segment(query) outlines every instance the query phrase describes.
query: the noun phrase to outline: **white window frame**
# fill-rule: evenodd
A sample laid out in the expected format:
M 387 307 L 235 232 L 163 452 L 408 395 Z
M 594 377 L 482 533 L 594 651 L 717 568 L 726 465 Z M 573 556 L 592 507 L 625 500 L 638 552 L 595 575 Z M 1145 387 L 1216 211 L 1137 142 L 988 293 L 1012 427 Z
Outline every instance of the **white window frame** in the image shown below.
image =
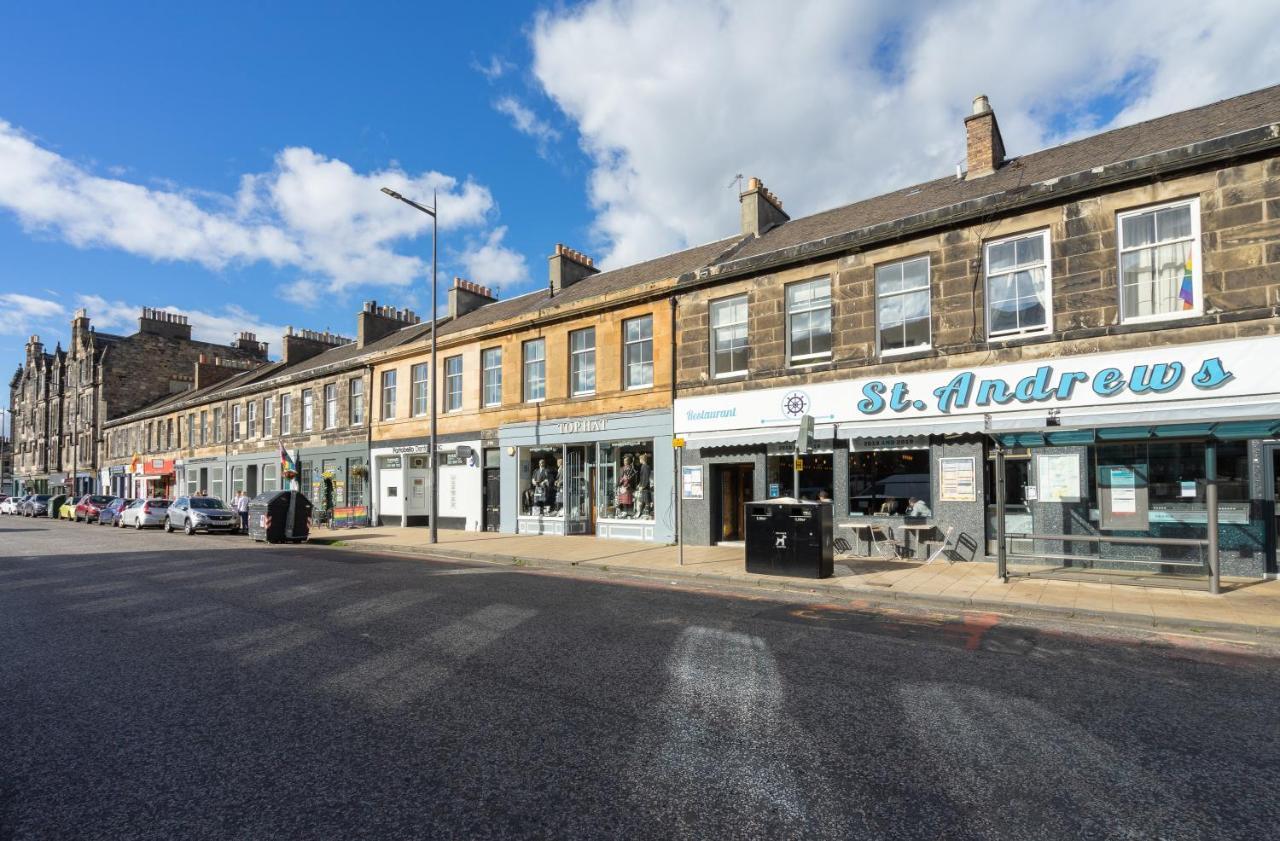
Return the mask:
M 389 369 L 382 371 L 380 379 L 380 420 L 394 420 L 396 416 L 397 388 L 397 369 Z
M 243 411 L 241 405 L 237 403 L 232 406 L 231 437 L 231 441 L 239 441 L 241 438 L 240 425 L 242 418 Z
M 787 284 L 784 288 L 785 333 L 786 350 L 788 366 L 798 367 L 822 364 L 832 359 L 832 348 L 826 351 L 795 356 L 792 351 L 792 317 L 802 312 L 815 312 L 823 308 L 819 306 L 808 306 L 804 309 L 793 310 L 790 301 L 791 290 L 804 286 L 826 283 L 828 291 L 826 308 L 829 314 L 828 323 L 829 344 L 834 344 L 834 290 L 831 276 L 823 276 Z
M 314 396 L 313 389 L 307 388 L 302 390 L 301 407 L 301 418 L 302 424 L 300 429 L 304 432 L 311 432 L 314 428 Z
M 749 304 L 748 295 L 744 293 L 710 301 L 708 309 L 709 341 L 709 361 L 711 374 L 714 379 L 722 379 L 745 376 L 748 372 L 750 355 L 749 332 Z M 748 363 L 742 368 L 729 371 L 718 371 L 716 364 L 716 337 L 719 330 L 734 329 L 741 327 L 747 342 L 745 349 Z M 736 307 L 739 303 L 743 306 L 743 320 L 721 325 L 715 323 L 717 309 L 721 307 Z
M 1201 251 L 1200 201 L 1198 197 L 1184 199 L 1117 212 L 1116 217 L 1117 269 L 1116 275 L 1118 308 L 1122 324 L 1135 324 L 1183 319 L 1201 316 L 1204 308 L 1202 283 L 1203 269 Z M 1186 241 L 1183 239 L 1153 242 L 1147 245 L 1125 249 L 1123 242 L 1123 223 L 1125 219 L 1180 206 L 1188 206 L 1191 211 L 1191 250 L 1193 265 L 1193 285 L 1194 307 L 1190 310 L 1141 316 L 1127 316 L 1124 311 L 1123 257 L 1125 253 L 1155 248 L 1163 244 Z
M 656 361 L 654 357 L 654 323 L 652 314 L 646 314 L 632 318 L 622 321 L 622 362 L 624 386 L 625 390 L 636 390 L 652 388 L 655 380 Z M 648 348 L 648 358 L 647 363 L 649 375 L 647 382 L 632 382 L 631 377 L 631 364 L 629 358 L 630 351 L 633 347 L 640 348 L 647 344 Z M 631 324 L 648 322 L 648 337 L 635 340 L 628 339 L 628 329 Z M 642 360 L 639 364 L 643 367 L 646 363 Z
M 362 377 L 355 377 L 348 380 L 349 423 L 352 427 L 364 424 L 365 409 L 364 392 L 363 386 L 364 382 Z
M 252 439 L 257 437 L 257 400 L 251 400 L 247 402 L 246 419 L 246 438 Z
M 329 383 L 324 386 L 324 429 L 331 429 L 337 428 L 338 424 L 338 387 L 337 383 Z
M 1054 322 L 1052 259 L 1052 242 L 1049 228 L 1023 232 L 984 242 L 983 248 L 984 314 L 988 342 L 1001 342 L 1051 334 Z M 993 247 L 1013 241 L 1031 238 L 1039 235 L 1043 240 L 1043 266 L 1045 274 L 1045 314 L 1044 323 L 1040 328 L 1001 332 L 998 336 L 991 334 L 990 251 Z M 1034 264 L 1019 264 L 998 274 L 1010 274 Z
M 546 342 L 545 337 L 535 338 L 522 343 L 522 395 L 525 403 L 536 403 L 545 401 L 547 380 L 546 373 Z M 537 359 L 531 359 L 529 354 L 531 347 L 539 347 L 540 354 Z M 530 376 L 531 366 L 538 366 L 538 376 L 536 380 Z M 532 385 L 536 382 L 541 393 L 534 397 Z
M 444 412 L 450 412 L 462 410 L 463 380 L 463 355 L 455 355 L 444 359 L 445 372 L 444 383 Z M 451 369 L 451 365 L 456 364 L 456 371 Z
M 569 332 L 570 372 L 569 383 L 570 393 L 572 397 L 588 396 L 596 394 L 596 384 L 598 371 L 597 363 L 595 328 L 591 326 Z M 588 388 L 578 388 L 579 364 L 585 365 L 588 358 L 590 362 L 592 377 L 592 386 Z M 574 337 L 590 333 L 590 341 L 588 345 L 580 349 L 574 348 Z
M 429 395 L 430 375 L 428 363 L 423 362 L 411 366 L 410 372 L 411 376 L 411 417 L 419 417 L 427 415 L 429 410 Z
M 283 392 L 280 396 L 280 435 L 292 435 L 292 394 Z
M 493 407 L 500 406 L 502 402 L 502 350 L 500 346 L 481 349 L 482 389 L 481 399 L 483 407 Z M 490 394 L 491 389 L 496 389 L 498 399 L 490 400 Z M 490 361 L 496 357 L 496 365 L 491 365 Z
M 275 432 L 274 423 L 274 409 L 275 401 L 273 397 L 263 397 L 263 438 L 269 438 L 274 437 Z
M 931 258 L 927 254 L 879 264 L 874 268 L 872 280 L 875 302 L 876 336 L 877 353 L 882 357 L 890 357 L 926 351 L 932 349 L 932 275 Z M 884 349 L 881 344 L 881 336 L 882 328 L 880 306 L 882 298 L 907 296 L 905 295 L 924 291 L 928 300 L 926 316 L 929 326 L 929 337 L 927 343 L 904 348 Z M 897 267 L 905 279 L 905 265 L 919 261 L 924 261 L 925 267 L 924 287 L 915 287 L 909 290 L 903 289 L 883 295 L 879 291 L 878 276 L 881 269 Z

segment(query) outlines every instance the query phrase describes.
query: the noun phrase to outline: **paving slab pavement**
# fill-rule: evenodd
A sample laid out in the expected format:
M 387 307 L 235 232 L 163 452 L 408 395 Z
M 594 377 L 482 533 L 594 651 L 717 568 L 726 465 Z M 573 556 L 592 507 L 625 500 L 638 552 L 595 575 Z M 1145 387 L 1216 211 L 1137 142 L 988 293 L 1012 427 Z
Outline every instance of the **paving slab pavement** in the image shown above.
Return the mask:
M 1037 578 L 1013 578 L 1007 585 L 995 577 L 995 564 L 981 561 L 929 564 L 880 558 L 837 558 L 835 577 L 820 580 L 745 573 L 744 550 L 739 546 L 685 546 L 682 566 L 676 546 L 577 536 L 528 535 L 438 530 L 438 544 L 431 546 L 426 528 L 374 527 L 312 534 L 312 541 L 357 550 L 428 554 L 441 557 L 543 567 L 567 567 L 740 586 L 819 593 L 883 603 L 899 602 L 987 610 L 1029 617 L 1072 618 L 1193 632 L 1215 631 L 1280 638 L 1280 580 L 1223 579 L 1223 594 L 1214 596 L 1203 591 Z

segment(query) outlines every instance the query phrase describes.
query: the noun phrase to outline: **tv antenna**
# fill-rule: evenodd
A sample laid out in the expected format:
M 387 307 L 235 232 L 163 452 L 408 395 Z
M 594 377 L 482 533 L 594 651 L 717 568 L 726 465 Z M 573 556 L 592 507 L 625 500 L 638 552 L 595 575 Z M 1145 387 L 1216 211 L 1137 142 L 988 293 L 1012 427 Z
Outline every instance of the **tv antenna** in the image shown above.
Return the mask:
M 735 186 L 736 183 L 738 190 L 739 194 L 742 192 L 741 188 L 742 186 L 743 176 L 740 172 L 734 176 L 729 185 L 726 186 L 726 188 Z

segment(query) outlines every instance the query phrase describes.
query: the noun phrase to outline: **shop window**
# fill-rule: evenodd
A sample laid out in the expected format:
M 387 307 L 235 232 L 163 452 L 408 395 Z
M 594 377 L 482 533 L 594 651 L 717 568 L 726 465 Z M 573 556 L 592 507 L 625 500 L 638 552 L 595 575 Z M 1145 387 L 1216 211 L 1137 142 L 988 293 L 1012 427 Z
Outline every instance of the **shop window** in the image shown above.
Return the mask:
M 654 378 L 653 361 L 653 352 L 652 315 L 641 317 L 624 321 L 624 387 L 628 389 L 648 387 L 652 386 Z
M 365 477 L 360 475 L 364 470 L 364 459 L 360 457 L 347 458 L 347 466 L 346 505 L 351 506 L 360 506 L 365 504 Z
M 279 490 L 278 479 L 278 466 L 274 464 L 268 464 L 263 466 L 261 471 L 262 479 L 262 491 L 272 491 Z
M 484 407 L 492 407 L 501 405 L 502 399 L 502 350 L 499 346 L 482 350 L 482 398 Z
M 799 472 L 799 499 L 807 501 L 830 501 L 834 485 L 833 456 L 830 452 L 805 454 L 799 457 L 802 468 Z M 769 456 L 766 461 L 766 494 L 767 498 L 796 497 L 793 489 L 795 456 L 791 454 Z
M 1049 264 L 1049 231 L 999 240 L 986 244 L 986 289 L 988 336 L 993 339 L 1048 332 L 1052 319 L 1051 282 Z
M 421 363 L 411 367 L 411 416 L 425 416 L 428 412 L 428 402 L 429 398 L 428 385 L 428 363 Z
M 302 390 L 302 432 L 309 432 L 313 430 L 314 415 L 313 392 L 310 388 Z
M 811 364 L 829 359 L 831 355 L 831 287 L 829 277 L 788 285 L 786 289 L 786 309 L 788 344 L 788 359 L 791 364 Z
M 333 429 L 337 427 L 338 423 L 338 387 L 336 383 L 325 384 L 324 391 L 324 425 L 326 429 Z
M 362 378 L 356 377 L 349 380 L 349 410 L 350 424 L 354 426 L 363 425 L 364 421 L 364 391 Z
M 1139 322 L 1197 315 L 1201 312 L 1201 270 L 1197 245 L 1199 238 L 1199 199 L 1117 214 L 1120 237 L 1120 293 L 1122 322 Z
M 909 510 L 911 499 L 920 500 L 931 507 L 931 462 L 929 450 L 914 450 L 853 452 L 849 456 L 849 510 L 851 515 L 903 515 Z
M 560 473 L 562 452 L 560 448 L 520 448 L 522 462 L 520 473 L 524 485 L 521 489 L 521 514 L 527 516 L 558 516 L 562 503 L 558 492 L 562 489 Z
M 245 489 L 244 479 L 245 475 L 245 470 L 243 466 L 236 466 L 231 469 L 231 490 L 233 495 L 237 494 L 241 491 Z
M 653 441 L 602 443 L 598 446 L 597 478 L 598 516 L 607 519 L 635 519 L 652 520 L 654 516 L 653 473 Z
M 888 355 L 930 347 L 930 262 L 927 256 L 876 267 L 875 275 L 878 337 L 880 353 Z
M 209 495 L 217 500 L 222 500 L 224 495 L 224 472 L 222 468 L 209 468 Z
M 270 438 L 274 436 L 274 399 L 270 397 L 263 398 L 263 437 Z
M 449 412 L 460 410 L 462 406 L 463 382 L 463 356 L 457 355 L 445 359 L 445 380 L 444 411 Z
M 570 381 L 571 395 L 578 396 L 594 394 L 596 386 L 596 359 L 595 332 L 593 327 L 570 332 Z
M 394 419 L 396 414 L 397 390 L 397 373 L 394 369 L 382 372 L 381 381 L 381 419 L 386 420 Z
M 540 338 L 524 342 L 522 350 L 524 374 L 523 389 L 525 402 L 537 402 L 545 399 L 546 393 L 545 340 Z
M 711 351 L 712 376 L 717 377 L 735 376 L 747 373 L 748 359 L 747 343 L 748 333 L 748 296 L 742 295 L 710 303 Z

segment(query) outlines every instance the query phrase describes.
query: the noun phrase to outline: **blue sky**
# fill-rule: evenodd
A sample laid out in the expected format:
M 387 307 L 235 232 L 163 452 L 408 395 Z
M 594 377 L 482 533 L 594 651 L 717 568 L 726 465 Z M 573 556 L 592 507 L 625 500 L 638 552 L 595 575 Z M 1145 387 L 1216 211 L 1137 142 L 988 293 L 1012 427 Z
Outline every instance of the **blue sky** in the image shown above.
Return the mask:
M 962 119 L 974 94 L 989 94 L 1012 154 L 1280 82 L 1280 55 L 1269 38 L 1275 8 L 1266 2 L 958 0 L 930 3 L 767 2 L 763 0 L 595 0 L 584 3 L 427 4 L 423 3 L 7 4 L 0 10 L 0 308 L 0 366 L 13 371 L 28 333 L 39 332 L 49 346 L 66 336 L 72 310 L 85 305 L 100 329 L 128 333 L 140 306 L 160 306 L 188 312 L 200 336 L 225 343 L 237 329 L 253 329 L 276 350 L 283 324 L 350 333 L 362 299 L 428 309 L 426 220 L 376 193 L 382 182 L 427 199 L 432 185 L 442 189 L 441 286 L 455 273 L 513 294 L 545 283 L 545 256 L 561 241 L 616 266 L 731 234 L 736 224 L 735 174 L 761 176 L 795 217 L 948 173 L 963 156 Z

